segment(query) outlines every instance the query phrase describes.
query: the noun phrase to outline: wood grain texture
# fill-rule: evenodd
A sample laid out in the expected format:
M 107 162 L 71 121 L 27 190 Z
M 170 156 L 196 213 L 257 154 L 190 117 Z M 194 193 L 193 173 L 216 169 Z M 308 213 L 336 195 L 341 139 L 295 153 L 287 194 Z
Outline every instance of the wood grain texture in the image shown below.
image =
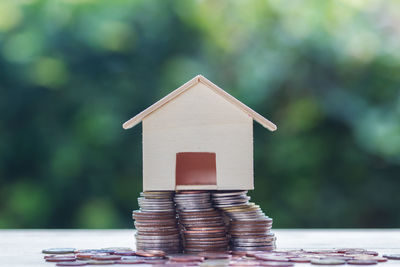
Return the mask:
M 236 106 L 229 102 L 202 83 L 198 83 L 190 89 L 184 92 L 179 97 L 172 100 L 146 117 L 143 121 L 143 190 L 175 190 L 175 176 L 176 154 L 183 152 L 210 152 L 216 154 L 217 187 L 212 189 L 228 190 L 253 189 L 253 119 Z M 208 187 L 200 188 L 196 185 L 196 189 L 210 189 Z M 185 189 L 195 189 L 186 186 Z
M 43 259 L 42 249 L 54 247 L 74 247 L 79 249 L 92 248 L 99 248 L 115 246 L 131 247 L 134 248 L 134 230 L 129 229 L 125 230 L 0 230 L 0 266 L 26 267 L 55 266 L 55 263 L 46 263 Z M 320 229 L 312 230 L 297 229 L 289 230 L 274 230 L 274 231 L 277 237 L 277 243 L 278 249 L 313 249 L 336 248 L 363 248 L 377 251 L 380 253 L 400 253 L 400 229 L 334 229 L 324 230 Z M 380 266 L 400 266 L 400 261 L 391 261 L 377 265 Z M 296 266 L 313 266 L 309 264 L 296 264 Z M 149 265 L 140 265 L 139 267 L 152 267 Z
M 123 126 L 124 129 L 129 129 L 133 127 L 142 121 L 143 119 L 154 111 L 160 108 L 167 103 L 178 96 L 182 93 L 190 88 L 194 85 L 198 83 L 199 81 L 198 77 L 197 76 L 195 77 L 184 84 L 167 95 L 150 106 L 124 123 Z

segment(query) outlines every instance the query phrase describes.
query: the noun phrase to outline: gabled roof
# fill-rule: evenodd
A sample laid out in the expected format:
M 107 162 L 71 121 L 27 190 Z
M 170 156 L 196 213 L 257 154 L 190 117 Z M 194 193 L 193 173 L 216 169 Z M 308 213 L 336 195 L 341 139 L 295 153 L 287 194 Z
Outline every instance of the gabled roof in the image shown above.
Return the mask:
M 277 129 L 276 125 L 253 110 L 222 89 L 210 81 L 202 75 L 197 75 L 192 79 L 187 82 L 164 97 L 146 109 L 124 123 L 123 126 L 124 129 L 129 129 L 140 123 L 143 119 L 154 111 L 160 108 L 167 103 L 177 97 L 184 92 L 188 90 L 195 85 L 199 83 L 203 83 L 208 87 L 231 103 L 235 105 L 240 109 L 251 117 L 257 122 L 263 126 L 271 131 L 275 131 Z

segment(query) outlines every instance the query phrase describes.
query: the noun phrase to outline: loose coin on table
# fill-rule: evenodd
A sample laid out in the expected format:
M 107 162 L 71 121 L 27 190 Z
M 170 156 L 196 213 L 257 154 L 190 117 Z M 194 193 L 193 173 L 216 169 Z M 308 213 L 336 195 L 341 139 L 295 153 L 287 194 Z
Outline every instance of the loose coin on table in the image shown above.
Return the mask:
M 378 262 L 374 260 L 350 260 L 346 262 L 348 263 L 346 264 L 353 265 L 376 265 Z
M 90 249 L 74 250 L 74 253 L 67 253 L 63 254 L 67 249 L 57 249 L 42 250 L 54 252 L 59 250 L 62 254 L 45 254 L 44 259 L 49 262 L 53 262 L 58 266 L 108 265 L 118 264 L 125 265 L 151 265 L 154 267 L 179 267 L 192 266 L 207 267 L 244 266 L 262 266 L 266 267 L 271 266 L 292 266 L 298 263 L 310 263 L 314 265 L 342 265 L 347 263 L 349 265 L 374 265 L 391 259 L 380 257 L 378 252 L 373 251 L 358 249 L 349 250 L 344 253 L 342 250 L 329 249 L 319 250 L 288 250 L 256 251 L 227 251 L 221 252 L 208 250 L 190 254 L 172 253 L 166 253 L 161 250 L 145 250 L 129 251 L 130 256 L 117 255 L 119 249 L 115 248 L 101 249 Z M 397 254 L 387 255 L 387 257 L 397 258 Z M 120 252 L 124 251 L 128 253 L 128 249 L 124 249 Z
M 77 261 L 73 262 L 59 262 L 55 265 L 58 266 L 82 266 L 87 265 L 87 262 Z
M 393 260 L 400 260 L 400 254 L 384 254 L 383 257 Z
M 188 266 L 211 267 L 240 266 L 290 266 L 308 263 L 315 265 L 372 265 L 391 260 L 400 260 L 400 254 L 393 254 L 380 256 L 377 252 L 359 248 L 353 248 L 306 250 L 302 249 L 282 250 L 276 250 L 276 237 L 271 231 L 273 220 L 264 214 L 260 207 L 254 203 L 249 202 L 250 198 L 245 191 L 192 191 L 146 191 L 141 193 L 138 199 L 139 209 L 132 212 L 135 227 L 136 251 L 128 247 L 110 247 L 98 249 L 52 248 L 43 250 L 45 261 L 53 262 L 59 266 L 106 265 L 118 264 L 135 265 L 143 265 L 155 267 L 183 267 Z
M 42 253 L 49 254 L 63 254 L 74 253 L 76 249 L 74 248 L 50 248 L 48 249 L 44 249 L 43 248 Z
M 339 259 L 331 259 L 328 258 L 324 259 L 313 259 L 311 260 L 311 264 L 316 265 L 342 265 L 346 264 L 346 261 Z

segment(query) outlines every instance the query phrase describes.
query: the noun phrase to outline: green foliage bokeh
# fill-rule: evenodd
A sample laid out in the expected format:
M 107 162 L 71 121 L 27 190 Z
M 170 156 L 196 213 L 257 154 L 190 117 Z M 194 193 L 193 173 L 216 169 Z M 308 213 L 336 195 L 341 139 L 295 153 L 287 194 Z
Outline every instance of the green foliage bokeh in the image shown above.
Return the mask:
M 0 228 L 132 228 L 131 210 L 137 208 L 137 198 L 141 189 L 141 126 L 124 132 L 121 127 L 122 123 L 197 74 L 202 74 L 278 125 L 278 131 L 272 133 L 254 124 L 255 188 L 249 195 L 274 221 L 274 227 L 400 227 L 400 179 L 400 3 L 396 1 L 330 0 L 325 1 L 271 0 L 230 1 L 82 0 L 3 0 L 0 6 Z

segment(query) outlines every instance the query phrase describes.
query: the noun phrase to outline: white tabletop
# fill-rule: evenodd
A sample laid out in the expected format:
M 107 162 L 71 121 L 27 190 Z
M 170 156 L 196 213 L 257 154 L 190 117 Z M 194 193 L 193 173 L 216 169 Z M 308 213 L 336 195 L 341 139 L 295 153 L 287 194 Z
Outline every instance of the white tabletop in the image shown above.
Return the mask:
M 0 266 L 55 266 L 55 263 L 46 263 L 43 258 L 42 249 L 56 247 L 73 247 L 78 249 L 112 247 L 130 247 L 135 248 L 134 235 L 134 230 L 126 230 L 0 230 Z M 279 230 L 273 230 L 277 237 L 277 249 L 312 249 L 335 248 L 362 248 L 370 250 L 374 250 L 382 254 L 400 254 L 400 229 L 394 229 L 291 229 Z M 378 264 L 378 266 L 400 266 L 400 261 L 389 261 L 389 262 Z M 296 264 L 296 266 L 309 266 L 306 264 Z

